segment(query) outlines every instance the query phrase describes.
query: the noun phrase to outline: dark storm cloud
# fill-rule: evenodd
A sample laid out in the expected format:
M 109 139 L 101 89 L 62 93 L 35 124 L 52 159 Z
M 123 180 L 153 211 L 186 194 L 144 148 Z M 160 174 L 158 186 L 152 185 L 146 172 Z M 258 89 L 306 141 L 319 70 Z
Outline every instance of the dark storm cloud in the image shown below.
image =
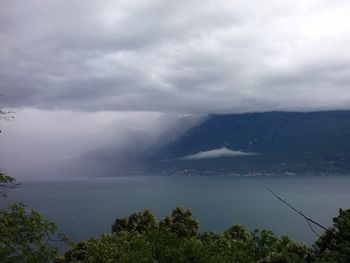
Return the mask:
M 347 51 L 350 42 L 349 17 L 350 3 L 346 1 L 297 1 L 289 2 L 267 1 L 161 1 L 30 1 L 0 1 L 0 91 L 7 96 L 7 106 L 12 107 L 85 111 L 122 110 L 185 113 L 236 112 L 278 110 L 350 109 L 350 55 Z

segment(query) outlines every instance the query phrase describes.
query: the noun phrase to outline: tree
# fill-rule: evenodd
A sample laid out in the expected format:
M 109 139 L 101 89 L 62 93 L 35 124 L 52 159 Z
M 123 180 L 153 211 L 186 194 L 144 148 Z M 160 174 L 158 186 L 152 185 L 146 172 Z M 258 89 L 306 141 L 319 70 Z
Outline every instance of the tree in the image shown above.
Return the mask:
M 332 262 L 331 259 L 336 259 L 338 263 L 346 262 L 350 262 L 350 209 L 344 210 L 339 208 L 339 215 L 333 219 L 333 226 L 328 229 L 315 243 L 315 248 L 317 256 L 327 261 Z
M 197 236 L 198 234 L 199 226 L 197 220 L 196 220 L 192 217 L 192 213 L 189 209 L 179 208 L 181 207 L 176 207 L 172 212 L 170 216 L 165 217 L 160 223 L 160 227 L 168 230 L 176 234 L 180 237 L 188 237 Z
M 248 233 L 244 227 L 244 226 L 235 224 L 237 225 L 234 225 L 224 232 L 224 235 L 233 240 L 239 240 L 246 241 L 252 238 L 249 232 Z
M 0 211 L 0 257 L 4 263 L 7 262 L 11 263 L 22 262 L 49 262 L 54 260 L 57 256 L 57 247 L 50 244 L 53 242 L 69 242 L 65 234 L 57 233 L 57 226 L 53 223 L 45 219 L 37 212 L 33 210 L 27 212 L 23 204 L 13 204 L 6 210 Z
M 117 218 L 112 226 L 112 233 L 116 233 L 117 234 L 121 232 L 122 231 L 127 231 L 131 232 L 134 231 L 140 233 L 145 232 L 152 229 L 155 229 L 158 225 L 156 221 L 155 217 L 149 210 L 145 210 L 131 215 L 127 218 Z
M 69 245 L 70 243 L 67 237 L 63 234 L 57 232 L 57 226 L 53 223 L 45 219 L 37 212 L 33 210 L 26 209 L 25 205 L 18 203 L 9 206 L 5 209 L 0 210 L 0 258 L 2 263 L 8 263 L 25 262 L 29 263 L 46 262 L 51 262 L 57 258 L 58 254 L 57 247 L 51 244 L 54 242 L 62 242 Z M 16 187 L 16 179 L 0 171 L 0 188 Z M 14 117 L 8 115 L 12 112 L 6 110 L 2 107 L 0 107 L 0 120 L 9 120 Z M 6 192 L 0 191 L 1 198 L 7 198 Z
M 268 263 L 306 263 L 307 247 L 301 244 L 292 241 L 285 237 L 279 238 L 271 231 L 265 230 L 261 231 L 249 232 L 242 226 L 234 225 L 222 234 L 211 232 L 198 235 L 198 222 L 193 218 L 190 210 L 177 207 L 171 214 L 163 219 L 159 225 L 138 229 L 140 220 L 136 219 L 137 227 L 127 228 L 130 219 L 142 217 L 146 210 L 117 221 L 116 230 L 110 235 L 103 235 L 99 238 L 95 238 L 80 242 L 76 247 L 66 252 L 64 258 L 57 262 L 63 263 L 86 262 L 179 262 L 191 262 L 206 263 L 227 262 L 249 263 L 253 262 Z

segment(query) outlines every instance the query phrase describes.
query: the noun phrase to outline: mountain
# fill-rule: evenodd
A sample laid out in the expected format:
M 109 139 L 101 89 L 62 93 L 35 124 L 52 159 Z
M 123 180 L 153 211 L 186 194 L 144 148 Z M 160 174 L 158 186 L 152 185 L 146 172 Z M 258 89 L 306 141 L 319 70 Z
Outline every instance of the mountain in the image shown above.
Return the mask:
M 147 170 L 153 173 L 217 174 L 228 173 L 326 173 L 350 173 L 350 111 L 324 111 L 322 112 L 277 112 L 213 115 L 209 116 L 180 136 L 153 152 L 147 152 L 144 163 Z

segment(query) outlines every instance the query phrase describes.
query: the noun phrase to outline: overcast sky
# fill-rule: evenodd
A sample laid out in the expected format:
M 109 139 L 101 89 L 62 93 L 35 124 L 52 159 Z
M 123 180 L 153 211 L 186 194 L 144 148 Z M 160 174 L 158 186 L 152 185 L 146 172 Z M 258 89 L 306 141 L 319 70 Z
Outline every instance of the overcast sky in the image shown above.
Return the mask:
M 262 1 L 258 0 L 226 1 L 217 0 L 211 1 L 120 0 L 106 1 L 65 1 L 1 0 L 0 17 L 0 58 L 1 62 L 0 79 L 1 92 L 8 97 L 7 106 L 86 111 L 115 110 L 196 113 L 251 111 L 284 109 L 289 110 L 312 110 L 350 107 L 350 26 L 350 2 L 345 0 L 299 0 Z
M 106 1 L 72 0 L 68 1 L 0 0 L 0 93 L 7 96 L 0 104 L 20 110 L 20 117 L 15 120 L 6 136 L 0 139 L 1 148 L 9 151 L 10 137 L 16 142 L 18 138 L 32 142 L 37 138 L 59 134 L 63 125 L 68 130 L 75 130 L 60 137 L 75 142 L 74 135 L 97 129 L 96 138 L 105 133 L 96 118 L 110 123 L 110 131 L 114 131 L 116 117 L 120 127 L 128 126 L 146 127 L 147 120 L 155 120 L 162 114 L 196 114 L 286 110 L 306 111 L 313 110 L 350 109 L 350 15 L 350 1 L 342 0 L 284 0 L 266 1 L 254 0 L 226 1 L 218 0 L 208 1 L 122 0 Z M 23 124 L 34 125 L 40 135 L 35 137 L 22 133 Z M 13 143 L 17 148 L 21 147 L 23 154 L 28 154 L 19 143 Z M 77 143 L 76 153 L 86 148 Z M 51 129 L 41 129 L 51 124 Z M 96 141 L 92 136 L 88 141 Z

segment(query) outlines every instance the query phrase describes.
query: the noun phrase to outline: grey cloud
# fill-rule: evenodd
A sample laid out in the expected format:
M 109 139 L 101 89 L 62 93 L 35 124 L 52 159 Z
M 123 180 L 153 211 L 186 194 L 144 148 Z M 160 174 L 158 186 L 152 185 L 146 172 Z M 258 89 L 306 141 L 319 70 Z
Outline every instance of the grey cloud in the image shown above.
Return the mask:
M 182 119 L 181 116 L 148 112 L 88 112 L 66 111 L 49 111 L 29 109 L 24 109 L 14 113 L 15 119 L 11 121 L 1 121 L 0 152 L 0 169 L 18 178 L 58 178 L 88 174 L 84 169 L 93 168 L 89 173 L 92 177 L 94 171 L 99 172 L 108 167 L 116 167 L 130 161 L 129 158 L 151 145 L 155 146 L 162 143 L 179 134 L 196 122 L 196 117 Z M 173 125 L 182 120 L 181 125 Z M 162 133 L 170 129 L 167 135 Z
M 149 111 L 175 113 L 218 113 L 278 110 L 303 110 L 350 109 L 349 75 L 350 57 L 347 51 L 350 38 L 350 33 L 346 25 L 350 23 L 346 10 L 350 9 L 350 3 L 346 1 L 298 1 L 285 3 L 281 2 L 241 1 L 149 1 L 32 1 L 1 1 L 0 5 L 0 92 L 7 95 L 6 106 L 17 108 L 25 107 L 43 109 L 87 111 Z

